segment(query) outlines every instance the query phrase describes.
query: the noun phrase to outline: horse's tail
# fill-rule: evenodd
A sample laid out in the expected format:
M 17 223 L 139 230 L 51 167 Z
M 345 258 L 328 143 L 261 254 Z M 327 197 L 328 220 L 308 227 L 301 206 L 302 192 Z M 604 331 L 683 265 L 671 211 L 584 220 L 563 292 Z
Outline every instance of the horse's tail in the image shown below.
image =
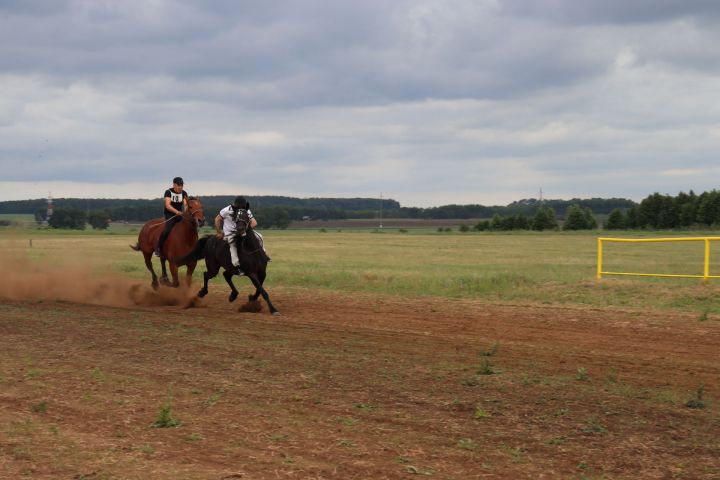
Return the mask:
M 194 248 L 187 254 L 179 258 L 175 258 L 169 259 L 174 263 L 179 266 L 187 265 L 188 263 L 202 259 L 205 257 L 205 249 L 207 242 L 212 236 L 205 236 L 199 239 L 196 244 Z
M 135 251 L 139 251 L 141 250 L 139 245 L 139 241 L 138 243 L 137 241 L 135 245 L 129 245 L 129 247 Z

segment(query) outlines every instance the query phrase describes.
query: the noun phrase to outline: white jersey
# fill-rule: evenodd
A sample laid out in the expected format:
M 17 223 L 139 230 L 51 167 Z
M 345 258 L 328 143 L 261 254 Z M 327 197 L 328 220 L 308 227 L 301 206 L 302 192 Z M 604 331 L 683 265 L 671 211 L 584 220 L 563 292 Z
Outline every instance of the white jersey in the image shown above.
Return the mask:
M 232 206 L 227 206 L 220 211 L 219 214 L 223 220 L 223 234 L 226 236 L 236 233 L 237 227 L 237 223 L 233 219 L 234 209 L 233 211 Z M 249 210 L 247 210 L 248 216 L 251 221 L 254 218 L 252 212 Z

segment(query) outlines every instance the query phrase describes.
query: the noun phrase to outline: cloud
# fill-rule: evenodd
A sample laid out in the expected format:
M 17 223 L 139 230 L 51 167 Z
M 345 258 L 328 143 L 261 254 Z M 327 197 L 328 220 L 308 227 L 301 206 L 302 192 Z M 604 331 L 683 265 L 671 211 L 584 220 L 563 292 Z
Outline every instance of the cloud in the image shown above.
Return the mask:
M 551 197 L 592 196 L 642 198 L 652 191 L 702 190 L 716 187 L 711 180 L 720 139 L 717 72 L 720 65 L 712 47 L 720 41 L 716 2 L 639 1 L 635 2 L 453 0 L 333 2 L 310 0 L 259 2 L 167 0 L 112 2 L 82 0 L 2 2 L 0 8 L 0 168 L 3 172 L 0 199 L 25 198 L 23 188 L 68 192 L 156 197 L 174 175 L 182 175 L 200 194 L 244 192 L 321 196 L 385 195 L 409 205 L 427 206 L 448 203 L 501 203 L 536 195 L 540 187 Z

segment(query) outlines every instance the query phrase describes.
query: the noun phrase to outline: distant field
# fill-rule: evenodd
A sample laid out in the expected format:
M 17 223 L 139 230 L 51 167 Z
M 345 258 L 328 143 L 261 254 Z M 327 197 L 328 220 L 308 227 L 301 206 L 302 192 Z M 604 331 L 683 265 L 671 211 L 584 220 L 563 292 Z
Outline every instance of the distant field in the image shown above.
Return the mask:
M 440 234 L 429 230 L 406 233 L 361 231 L 288 231 L 265 231 L 266 245 L 273 260 L 269 266 L 268 286 L 298 287 L 342 291 L 357 291 L 408 296 L 432 296 L 481 299 L 504 302 L 530 302 L 690 309 L 701 311 L 720 312 L 720 300 L 716 294 L 717 279 L 704 286 L 699 280 L 613 277 L 595 281 L 597 233 L 541 233 L 529 232 L 514 234 L 460 233 Z M 136 238 L 131 226 L 119 229 L 103 233 L 37 230 L 8 233 L 0 236 L 2 247 L 28 252 L 33 258 L 54 261 L 67 257 L 68 251 L 87 251 L 90 255 L 90 264 L 99 269 L 119 272 L 132 278 L 147 279 L 148 275 L 140 254 L 127 248 Z M 605 247 L 605 270 L 653 273 L 702 273 L 702 244 L 676 243 L 672 244 L 610 244 Z M 714 253 L 711 274 L 720 274 L 720 250 Z M 28 248 L 30 237 L 34 240 L 32 249 Z
M 4 220 L 7 221 L 16 222 L 24 224 L 34 224 L 35 222 L 34 216 L 31 214 L 0 214 L 0 221 Z

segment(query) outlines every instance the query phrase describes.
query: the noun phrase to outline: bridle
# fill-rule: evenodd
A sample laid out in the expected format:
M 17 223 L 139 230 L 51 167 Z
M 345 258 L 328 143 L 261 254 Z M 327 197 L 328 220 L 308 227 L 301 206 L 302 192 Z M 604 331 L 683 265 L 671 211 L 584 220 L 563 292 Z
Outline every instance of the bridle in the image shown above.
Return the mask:
M 237 225 L 243 224 L 242 229 L 237 229 L 242 239 L 240 243 L 240 249 L 243 249 L 247 255 L 251 255 L 256 253 L 262 249 L 258 248 L 252 251 L 248 251 L 244 250 L 245 241 L 247 237 L 247 233 L 248 229 L 249 221 L 246 214 L 247 211 L 244 209 L 239 209 L 235 214 L 235 221 Z
M 188 208 L 187 213 L 188 217 L 194 219 L 197 227 L 202 227 L 205 223 L 204 212 L 201 205 L 200 205 L 198 200 L 188 200 Z M 197 208 L 193 208 L 193 204 L 198 204 Z

